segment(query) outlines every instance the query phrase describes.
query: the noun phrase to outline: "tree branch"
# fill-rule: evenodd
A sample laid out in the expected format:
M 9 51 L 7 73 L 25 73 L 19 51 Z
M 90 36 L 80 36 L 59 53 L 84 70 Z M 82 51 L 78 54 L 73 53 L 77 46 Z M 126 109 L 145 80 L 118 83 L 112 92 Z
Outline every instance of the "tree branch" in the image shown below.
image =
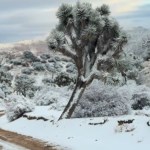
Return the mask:
M 66 56 L 72 58 L 74 60 L 76 60 L 77 57 L 76 54 L 71 51 L 68 45 L 65 44 L 63 45 L 57 49 L 57 50 Z
M 121 39 L 118 43 L 118 45 L 117 45 L 113 55 L 111 56 L 114 58 L 118 58 L 121 51 L 122 52 L 123 51 L 123 47 L 126 42 L 125 39 Z

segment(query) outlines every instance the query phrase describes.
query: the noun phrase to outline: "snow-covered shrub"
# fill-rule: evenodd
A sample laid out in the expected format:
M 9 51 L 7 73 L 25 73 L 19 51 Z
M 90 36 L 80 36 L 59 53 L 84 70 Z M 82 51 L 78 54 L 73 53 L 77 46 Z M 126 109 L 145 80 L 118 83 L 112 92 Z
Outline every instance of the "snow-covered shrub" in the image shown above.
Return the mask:
M 11 86 L 11 84 L 13 77 L 9 72 L 4 69 L 0 68 L 0 83 L 3 83 L 8 85 Z
M 45 60 L 41 60 L 41 64 L 42 63 L 44 64 L 48 62 Z
M 48 71 L 53 73 L 57 71 L 56 70 L 53 63 L 46 63 L 45 66 L 47 70 Z
M 129 31 L 128 32 L 128 40 L 129 38 L 128 42 L 125 47 L 125 51 L 128 53 L 133 53 L 137 56 L 139 57 L 139 56 L 144 60 L 142 61 L 147 60 L 148 52 L 148 48 L 147 43 L 148 45 L 147 41 L 149 41 L 150 30 L 142 27 L 137 27 Z
M 12 60 L 13 64 L 13 65 L 17 66 L 15 65 L 21 65 L 22 64 L 22 60 L 18 59 L 16 59 Z
M 136 80 L 137 82 L 138 78 L 139 70 L 135 68 L 132 70 L 127 71 L 127 77 L 132 80 Z
M 23 57 L 29 59 L 33 59 L 34 58 L 34 54 L 30 51 L 26 51 L 23 53 Z
M 150 106 L 150 88 L 145 86 L 146 85 L 138 85 L 133 81 L 128 82 L 126 85 L 125 85 L 121 87 L 120 86 L 117 90 L 124 98 L 128 99 L 132 109 L 136 110 L 139 109 L 144 109 L 142 108 Z
M 0 89 L 0 99 L 3 99 L 5 97 L 5 93 L 3 92 L 1 88 Z
M 26 98 L 22 96 L 13 94 L 9 96 L 5 99 L 6 114 L 9 121 L 13 121 L 17 119 L 23 115 L 23 114 L 27 112 L 31 112 L 34 108 L 34 106 L 29 99 Z
M 40 62 L 40 59 L 34 55 L 31 51 L 25 51 L 23 54 L 23 58 L 33 62 Z
M 54 80 L 54 83 L 61 87 L 62 86 L 67 86 L 71 84 L 71 83 L 75 83 L 76 82 L 74 77 L 72 77 L 69 75 L 65 73 L 61 72 L 62 73 L 58 74 Z
M 45 65 L 40 62 L 34 62 L 32 65 L 34 69 L 34 70 L 39 71 L 44 71 L 45 69 Z
M 58 97 L 57 93 L 54 92 L 51 87 L 46 87 L 37 92 L 35 94 L 34 100 L 36 105 L 42 106 L 49 105 L 53 103 L 56 103 L 58 99 Z
M 54 62 L 56 62 L 55 58 L 51 58 L 47 61 L 51 63 L 52 62 L 56 63 Z
M 128 80 L 133 80 L 137 81 L 138 79 L 139 72 L 142 68 L 141 63 L 142 63 L 142 59 L 135 55 L 131 53 L 130 54 L 126 53 L 128 54 L 125 53 L 118 61 L 117 64 L 119 69 L 121 70 L 125 73 Z
M 60 57 L 56 56 L 55 59 L 56 61 L 60 61 L 62 59 Z
M 0 67 L 2 68 L 0 69 L 6 70 L 4 71 L 8 71 L 12 69 L 13 69 L 13 65 L 4 65 Z
M 39 57 L 42 59 L 46 60 L 50 58 L 50 55 L 48 54 L 43 54 Z
M 150 107 L 150 88 L 145 86 L 146 85 L 140 85 L 139 87 L 138 85 L 134 92 L 131 99 L 131 105 L 132 109 L 136 110 L 140 110 L 144 108 L 145 107 Z
M 135 110 L 142 110 L 143 108 L 148 106 L 149 108 L 150 106 L 150 93 L 136 93 L 138 94 L 134 94 L 132 98 L 132 100 L 135 102 L 132 104 L 132 108 Z
M 33 70 L 34 69 L 29 68 L 25 68 L 24 70 L 23 68 L 21 72 L 24 74 L 25 74 L 29 75 L 32 74 Z
M 12 92 L 12 88 L 5 84 L 1 84 L 0 82 L 0 90 L 4 93 L 5 97 L 8 95 L 10 95 Z
M 71 73 L 76 73 L 77 75 L 77 70 L 74 64 L 70 64 L 66 65 L 66 72 Z
M 29 62 L 25 60 L 21 62 L 23 63 L 21 65 L 24 67 L 29 67 Z
M 63 66 L 57 62 L 55 63 L 54 64 L 54 68 L 55 68 L 57 72 L 61 72 L 61 68 L 62 70 Z
M 142 48 L 145 49 L 145 53 L 144 60 L 147 61 L 150 59 L 150 36 L 148 37 L 147 35 L 146 39 L 145 37 L 142 44 Z
M 34 79 L 29 77 L 30 76 L 24 75 L 20 75 L 19 77 L 18 75 L 15 79 L 15 91 L 19 94 L 21 94 L 26 97 L 28 92 L 33 90 L 35 81 Z
M 54 110 L 61 111 L 61 113 L 66 105 L 67 101 L 68 101 L 71 94 L 72 90 L 68 90 L 68 87 L 61 87 L 55 86 L 57 87 L 48 86 L 48 87 L 46 86 L 41 89 L 41 90 L 36 92 L 35 95 L 34 100 L 35 104 L 40 106 L 42 105 L 46 106 L 44 105 L 50 105 L 49 108 L 49 109 Z
M 42 81 L 45 85 L 54 85 L 54 80 L 50 78 L 43 78 Z
M 117 88 L 118 87 L 105 85 L 101 82 L 95 82 L 97 81 L 93 82 L 91 86 L 88 87 L 84 94 L 73 115 L 73 117 L 91 117 L 110 116 L 115 116 L 129 114 L 130 110 L 130 106 L 128 106 L 127 99 L 123 97 L 117 92 Z

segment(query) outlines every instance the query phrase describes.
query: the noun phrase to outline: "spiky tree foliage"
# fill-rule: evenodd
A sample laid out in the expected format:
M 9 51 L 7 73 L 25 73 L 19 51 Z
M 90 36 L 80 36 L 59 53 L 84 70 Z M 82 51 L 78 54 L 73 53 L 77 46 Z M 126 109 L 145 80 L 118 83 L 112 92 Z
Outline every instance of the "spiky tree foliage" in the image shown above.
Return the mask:
M 146 60 L 146 61 L 150 59 L 150 37 L 146 37 L 148 38 L 143 39 L 142 48 L 146 49 L 145 50 L 145 52 L 144 55 L 145 53 L 144 60 Z
M 96 9 L 92 8 L 91 4 L 87 3 L 83 3 L 77 2 L 77 4 L 73 7 L 67 4 L 64 4 L 58 9 L 57 16 L 59 20 L 59 23 L 56 28 L 51 33 L 47 40 L 48 44 L 50 50 L 52 50 L 60 52 L 64 55 L 72 58 L 77 67 L 78 75 L 77 79 L 76 86 L 70 99 L 60 118 L 60 119 L 65 118 L 70 118 L 84 91 L 87 86 L 95 79 L 100 79 L 105 80 L 109 73 L 117 67 L 116 62 L 120 55 L 123 46 L 127 41 L 126 37 L 121 33 L 121 30 L 116 20 L 111 17 L 109 8 L 106 4 Z M 123 74 L 121 68 L 116 68 Z

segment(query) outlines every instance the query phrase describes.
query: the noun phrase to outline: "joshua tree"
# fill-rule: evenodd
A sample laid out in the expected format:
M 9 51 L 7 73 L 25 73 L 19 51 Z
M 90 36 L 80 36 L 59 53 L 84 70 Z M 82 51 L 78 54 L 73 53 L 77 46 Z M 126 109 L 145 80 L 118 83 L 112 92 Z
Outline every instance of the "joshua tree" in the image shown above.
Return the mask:
M 95 79 L 100 79 L 104 80 L 111 71 L 116 68 L 124 75 L 125 75 L 121 68 L 117 67 L 116 63 L 122 51 L 122 47 L 127 41 L 126 37 L 122 33 L 120 28 L 118 24 L 110 15 L 109 7 L 107 5 L 103 5 L 95 9 L 92 8 L 91 4 L 87 3 L 83 3 L 77 2 L 77 4 L 73 7 L 67 4 L 62 4 L 58 10 L 57 14 L 58 20 L 59 18 L 59 23 L 47 39 L 48 45 L 50 50 L 52 50 L 60 52 L 64 55 L 70 57 L 74 62 L 77 68 L 78 73 L 76 85 L 74 90 L 68 103 L 59 119 L 66 118 L 70 118 L 72 115 L 81 97 L 84 92 L 86 87 Z

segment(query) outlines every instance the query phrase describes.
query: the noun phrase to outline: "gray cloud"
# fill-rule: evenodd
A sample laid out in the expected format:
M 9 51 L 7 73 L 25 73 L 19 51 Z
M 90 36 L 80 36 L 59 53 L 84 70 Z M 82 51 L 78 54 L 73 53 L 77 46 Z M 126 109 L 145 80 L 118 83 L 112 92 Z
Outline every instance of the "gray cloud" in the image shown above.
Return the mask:
M 77 0 L 24 0 L 0 0 L 0 43 L 13 42 L 22 40 L 31 39 L 38 37 L 41 37 L 48 34 L 53 27 L 54 27 L 57 22 L 57 18 L 55 16 L 56 11 L 62 2 L 74 4 Z M 150 23 L 149 19 L 150 13 L 150 5 L 145 5 L 140 7 L 135 11 L 128 13 L 123 13 L 117 16 L 116 14 L 116 16 L 122 26 L 137 26 L 139 25 L 146 26 Z M 93 1 L 91 0 L 91 3 L 96 4 L 97 0 Z M 86 1 L 88 0 L 84 0 L 82 1 Z
M 125 26 L 125 23 L 127 27 L 142 26 L 149 28 L 150 26 L 150 4 L 146 4 L 148 5 L 143 5 L 139 7 L 134 11 L 124 14 L 123 14 L 120 16 L 115 17 L 120 21 L 122 25 L 124 24 Z

